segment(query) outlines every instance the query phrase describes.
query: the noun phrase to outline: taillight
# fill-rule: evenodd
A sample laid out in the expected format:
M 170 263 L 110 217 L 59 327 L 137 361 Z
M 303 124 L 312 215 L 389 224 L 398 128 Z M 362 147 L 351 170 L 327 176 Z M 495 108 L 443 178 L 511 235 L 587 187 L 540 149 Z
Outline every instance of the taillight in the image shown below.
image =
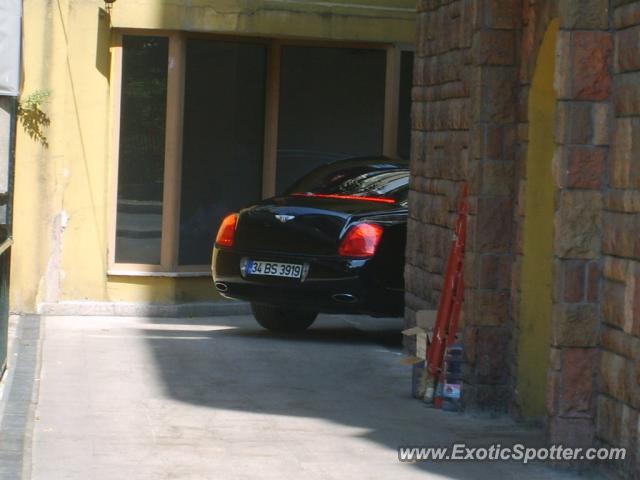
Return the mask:
M 234 213 L 227 216 L 223 219 L 219 228 L 215 241 L 216 245 L 227 247 L 231 247 L 233 245 L 238 215 Z
M 383 230 L 381 226 L 375 224 L 361 223 L 350 228 L 339 245 L 338 253 L 342 256 L 360 258 L 365 258 L 373 256 L 379 243 Z

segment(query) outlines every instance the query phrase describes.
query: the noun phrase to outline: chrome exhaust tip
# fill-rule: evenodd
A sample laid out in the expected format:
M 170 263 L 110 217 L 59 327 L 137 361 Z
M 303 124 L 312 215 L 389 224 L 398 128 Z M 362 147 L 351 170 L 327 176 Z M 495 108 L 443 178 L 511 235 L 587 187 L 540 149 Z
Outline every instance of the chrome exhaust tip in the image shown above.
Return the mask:
M 229 289 L 227 285 L 225 283 L 221 282 L 215 282 L 215 288 L 220 292 L 227 292 Z
M 332 295 L 332 299 L 337 302 L 344 303 L 355 303 L 359 300 L 358 299 L 357 297 L 351 294 L 345 293 L 339 293 L 341 294 L 336 294 Z

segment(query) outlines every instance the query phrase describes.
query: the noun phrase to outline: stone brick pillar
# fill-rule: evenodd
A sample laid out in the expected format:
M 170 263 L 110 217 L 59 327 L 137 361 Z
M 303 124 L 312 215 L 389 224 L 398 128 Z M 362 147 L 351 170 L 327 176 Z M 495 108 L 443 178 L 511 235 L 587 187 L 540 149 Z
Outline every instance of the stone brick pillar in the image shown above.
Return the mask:
M 557 48 L 555 88 L 558 99 L 556 114 L 556 137 L 557 145 L 553 168 L 557 189 L 554 225 L 554 252 L 553 299 L 551 343 L 551 364 L 548 376 L 547 407 L 549 418 L 549 431 L 552 443 L 593 445 L 600 314 L 601 237 L 603 225 L 603 191 L 607 161 L 609 153 L 611 106 L 609 101 L 611 86 L 612 35 L 609 31 L 608 0 L 560 0 L 559 5 L 560 29 Z
M 413 326 L 417 309 L 436 307 L 442 284 L 442 274 L 449 248 L 459 186 L 469 181 L 471 207 L 465 267 L 466 297 L 461 325 L 468 363 L 463 397 L 467 406 L 505 411 L 515 389 L 513 339 L 519 307 L 524 203 L 527 181 L 524 161 L 528 142 L 528 98 L 539 47 L 550 22 L 559 23 L 555 62 L 556 124 L 553 166 L 555 190 L 550 355 L 546 401 L 550 439 L 553 443 L 588 445 L 601 444 L 627 447 L 628 460 L 622 468 L 630 479 L 637 477 L 640 454 L 640 160 L 640 0 L 422 0 L 418 2 L 418 33 L 413 95 L 412 172 L 406 270 L 406 323 Z
M 614 33 L 613 92 L 613 129 L 606 187 L 604 194 L 603 236 L 602 325 L 600 341 L 602 349 L 598 387 L 596 435 L 599 442 L 609 445 L 626 447 L 628 461 L 616 468 L 629 478 L 639 478 L 640 471 L 640 250 L 638 240 L 640 236 L 640 1 L 617 1 L 611 3 L 611 16 Z
M 510 350 L 513 328 L 510 306 L 510 283 L 513 254 L 512 249 L 513 216 L 515 181 L 514 171 L 517 134 L 517 103 L 518 73 L 516 48 L 520 21 L 520 2 L 511 0 L 474 0 L 473 32 L 471 52 L 471 121 L 468 177 L 472 202 L 465 268 L 466 294 L 464 306 L 464 342 L 469 369 L 466 379 L 464 398 L 465 405 L 475 408 L 506 411 L 512 395 Z
M 418 310 L 435 308 L 441 287 L 443 271 L 450 244 L 460 183 L 468 177 L 469 120 L 471 67 L 470 50 L 471 45 L 473 5 L 469 0 L 420 0 L 417 6 L 417 39 L 414 69 L 412 116 L 411 176 L 405 274 L 406 302 L 406 326 L 415 326 L 415 315 Z M 412 355 L 416 343 L 410 340 L 405 346 Z M 414 381 L 421 372 L 423 364 L 414 367 Z
M 411 191 L 406 256 L 406 324 L 411 327 L 415 322 L 415 311 L 424 308 L 435 308 L 439 296 L 456 213 L 458 195 L 463 180 L 470 185 L 470 213 L 465 266 L 466 296 L 460 330 L 463 335 L 469 368 L 465 377 L 464 400 L 467 406 L 501 410 L 505 410 L 511 395 L 509 349 L 512 333 L 509 296 L 512 255 L 514 168 L 518 74 L 516 48 L 521 2 L 512 0 L 420 0 L 418 4 L 417 48 L 415 58 L 412 121 Z M 410 341 L 407 346 L 410 353 L 413 346 Z

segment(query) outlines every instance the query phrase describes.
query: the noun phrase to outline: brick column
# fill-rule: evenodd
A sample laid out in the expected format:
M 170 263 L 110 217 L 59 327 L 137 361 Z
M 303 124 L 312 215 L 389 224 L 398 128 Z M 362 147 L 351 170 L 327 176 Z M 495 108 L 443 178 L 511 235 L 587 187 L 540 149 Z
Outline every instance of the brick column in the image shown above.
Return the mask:
M 518 56 L 516 50 L 521 15 L 520 2 L 511 0 L 475 0 L 471 57 L 472 61 L 471 120 L 469 164 L 468 177 L 470 185 L 471 207 L 470 225 L 465 266 L 466 296 L 464 306 L 464 343 L 469 366 L 464 395 L 465 406 L 506 412 L 512 395 L 510 348 L 513 331 L 513 324 L 510 309 L 510 283 L 513 254 L 512 243 L 517 128 Z
M 510 312 L 509 290 L 512 259 L 512 235 L 518 74 L 516 49 L 521 10 L 519 0 L 420 0 L 418 4 L 417 45 L 413 87 L 411 182 L 406 260 L 406 326 L 415 324 L 415 312 L 422 308 L 435 308 L 441 290 L 443 270 L 449 250 L 461 183 L 466 180 L 470 186 L 470 214 L 465 265 L 466 297 L 460 327 L 468 361 L 463 398 L 467 406 L 505 411 L 511 397 L 510 350 L 513 327 Z M 410 341 L 407 346 L 410 352 L 413 346 Z
M 472 3 L 468 0 L 420 0 L 417 7 L 417 40 L 414 69 L 412 121 L 411 177 L 405 271 L 406 305 L 405 325 L 409 327 L 415 325 L 415 314 L 418 310 L 435 308 L 442 283 L 442 277 L 450 243 L 456 208 L 460 182 L 468 177 L 469 114 L 470 106 L 470 60 Z M 415 342 L 409 340 L 406 345 L 408 352 L 413 353 Z M 414 381 L 421 372 L 423 365 L 414 367 Z
M 560 0 L 559 8 L 561 30 L 558 35 L 555 87 L 558 98 L 556 113 L 556 151 L 553 168 L 557 190 L 555 219 L 552 328 L 551 339 L 551 364 L 548 376 L 547 404 L 550 436 L 552 443 L 592 445 L 594 438 L 595 393 L 598 358 L 598 339 L 600 324 L 601 235 L 603 226 L 603 192 L 609 148 L 610 102 L 611 80 L 612 36 L 609 31 L 608 0 Z
M 604 255 L 602 295 L 602 315 L 600 375 L 598 388 L 596 434 L 599 443 L 627 448 L 627 460 L 623 465 L 615 464 L 615 468 L 627 478 L 638 478 L 640 470 L 640 252 L 638 240 L 640 236 L 640 1 L 613 1 L 611 14 L 615 47 L 613 71 L 613 131 L 606 189 L 604 198 L 603 239 L 602 251 Z

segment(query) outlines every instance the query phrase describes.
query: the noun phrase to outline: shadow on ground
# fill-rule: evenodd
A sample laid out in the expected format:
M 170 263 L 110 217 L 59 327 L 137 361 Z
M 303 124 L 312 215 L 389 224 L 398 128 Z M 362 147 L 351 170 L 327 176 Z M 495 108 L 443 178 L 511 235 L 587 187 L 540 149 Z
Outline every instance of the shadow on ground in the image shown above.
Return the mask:
M 359 436 L 394 451 L 400 446 L 440 446 L 462 441 L 474 446 L 487 446 L 494 443 L 505 445 L 521 442 L 533 446 L 545 445 L 541 431 L 516 424 L 508 419 L 480 419 L 458 414 L 432 410 L 409 396 L 409 368 L 401 364 L 401 320 L 362 317 L 322 316 L 308 332 L 292 335 L 277 335 L 263 330 L 248 316 L 185 319 L 176 332 L 176 319 L 153 319 L 154 333 L 145 337 L 168 395 L 180 401 L 205 407 L 263 414 L 315 418 L 359 429 Z M 422 463 L 415 464 L 416 468 L 453 478 L 479 478 L 477 469 L 468 463 Z M 491 478 L 511 478 L 513 471 L 502 471 L 501 464 L 493 462 Z M 538 468 L 543 470 L 535 478 L 550 477 L 547 468 L 526 466 L 531 474 Z

